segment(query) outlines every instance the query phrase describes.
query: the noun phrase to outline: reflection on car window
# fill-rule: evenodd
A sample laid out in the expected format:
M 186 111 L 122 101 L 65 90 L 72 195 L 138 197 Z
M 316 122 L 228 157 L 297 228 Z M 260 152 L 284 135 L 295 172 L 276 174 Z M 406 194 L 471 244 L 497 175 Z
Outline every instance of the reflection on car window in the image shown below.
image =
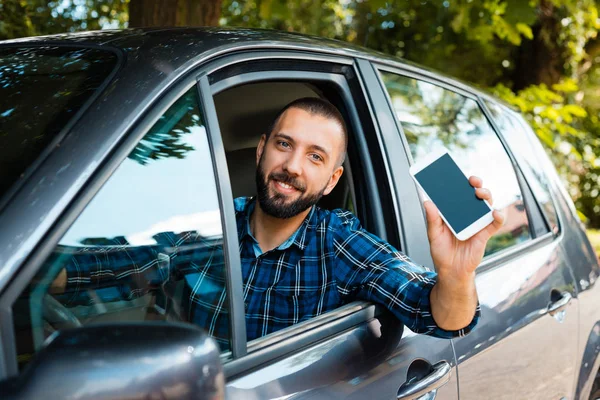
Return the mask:
M 502 144 L 475 101 L 459 94 L 425 82 L 387 72 L 380 72 L 397 116 L 400 121 L 414 160 L 418 161 L 431 152 L 447 148 L 467 175 L 475 175 L 482 178 L 485 186 L 492 191 L 494 198 L 494 207 L 503 211 L 507 221 L 499 232 L 491 238 L 487 245 L 485 254 L 489 255 L 530 239 L 529 224 L 520 188 L 511 162 Z
M 532 145 L 533 133 L 528 124 L 519 115 L 512 111 L 489 101 L 485 102 L 501 132 L 506 137 L 513 152 L 518 159 L 523 171 L 532 190 L 537 200 L 541 205 L 545 215 L 552 230 L 558 230 L 558 220 L 553 202 L 552 201 L 548 179 L 544 173 L 544 169 L 538 161 L 537 157 L 532 156 L 537 153 Z
M 196 88 L 192 89 L 168 110 L 145 136 L 105 184 L 66 233 L 24 293 L 20 296 L 13 309 L 18 345 L 19 362 L 22 366 L 38 350 L 47 336 L 56 330 L 106 322 L 163 321 L 189 322 L 200 326 L 215 337 L 224 350 L 229 348 L 228 327 L 228 301 L 226 293 L 221 218 L 209 144 L 199 109 Z
M 116 54 L 105 50 L 51 46 L 42 47 L 6 47 L 0 49 L 0 137 L 2 141 L 0 145 L 0 197 L 10 188 L 40 154 L 55 136 L 66 126 L 68 122 L 105 81 L 117 64 Z

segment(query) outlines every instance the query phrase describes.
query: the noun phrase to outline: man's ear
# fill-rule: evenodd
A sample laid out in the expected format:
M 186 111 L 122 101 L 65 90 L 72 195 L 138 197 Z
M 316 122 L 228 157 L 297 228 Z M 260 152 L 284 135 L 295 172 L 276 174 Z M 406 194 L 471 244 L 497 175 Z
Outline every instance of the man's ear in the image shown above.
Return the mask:
M 267 135 L 263 134 L 260 139 L 259 143 L 257 147 L 256 158 L 256 165 L 258 166 L 260 159 L 264 150 L 264 147 L 266 143 L 266 136 Z
M 343 173 L 344 169 L 342 166 L 338 166 L 332 175 L 328 184 L 325 189 L 323 193 L 323 195 L 327 195 L 334 189 L 337 184 Z

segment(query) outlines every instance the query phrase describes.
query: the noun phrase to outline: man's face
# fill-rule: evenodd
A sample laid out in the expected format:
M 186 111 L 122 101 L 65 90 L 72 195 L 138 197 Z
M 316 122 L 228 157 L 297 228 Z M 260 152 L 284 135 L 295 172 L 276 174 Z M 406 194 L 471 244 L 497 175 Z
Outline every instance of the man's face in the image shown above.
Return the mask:
M 342 128 L 333 120 L 309 113 L 297 108 L 289 108 L 281 117 L 271 133 L 267 142 L 265 135 L 262 137 L 257 150 L 257 165 L 256 179 L 259 205 L 265 213 L 278 218 L 290 218 L 306 210 L 318 202 L 321 197 L 330 193 L 341 176 L 343 169 L 338 163 L 343 150 L 344 138 Z

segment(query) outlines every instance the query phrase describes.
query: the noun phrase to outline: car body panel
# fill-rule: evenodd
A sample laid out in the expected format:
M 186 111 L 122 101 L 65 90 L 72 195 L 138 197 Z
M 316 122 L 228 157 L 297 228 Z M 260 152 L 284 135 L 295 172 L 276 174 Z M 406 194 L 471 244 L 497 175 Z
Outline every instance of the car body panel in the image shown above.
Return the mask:
M 571 395 L 573 378 L 576 368 L 576 337 L 578 329 L 577 301 L 573 300 L 564 311 L 564 315 L 551 316 L 546 312 L 551 299 L 551 290 L 569 291 L 575 298 L 576 294 L 568 266 L 564 261 L 564 254 L 558 242 L 546 240 L 535 248 L 507 262 L 477 274 L 476 282 L 482 311 L 481 322 L 475 331 L 455 343 L 459 367 L 461 399 L 479 399 L 484 392 L 487 397 L 497 399 L 532 398 L 560 399 Z
M 329 339 L 244 375 L 228 380 L 227 393 L 229 398 L 285 398 L 289 396 L 300 399 L 389 399 L 395 397 L 400 387 L 406 380 L 408 368 L 414 360 L 424 359 L 432 363 L 441 360 L 446 360 L 452 365 L 451 380 L 437 391 L 438 400 L 458 399 L 457 382 L 453 351 L 449 341 L 412 333 L 406 329 L 402 335 L 402 328 L 389 313 L 384 313 L 373 319 Z

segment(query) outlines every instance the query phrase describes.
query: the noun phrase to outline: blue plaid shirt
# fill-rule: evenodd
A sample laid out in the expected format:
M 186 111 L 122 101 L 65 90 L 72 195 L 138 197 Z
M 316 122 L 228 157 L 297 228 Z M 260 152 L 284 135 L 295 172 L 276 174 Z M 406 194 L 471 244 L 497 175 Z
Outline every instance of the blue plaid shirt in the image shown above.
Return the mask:
M 470 325 L 458 331 L 446 331 L 437 326 L 431 315 L 430 292 L 436 281 L 436 274 L 417 265 L 388 243 L 362 229 L 357 218 L 349 212 L 338 209 L 330 212 L 314 206 L 295 234 L 277 248 L 263 253 L 249 228 L 249 217 L 256 203 L 250 198 L 237 198 L 235 204 L 242 272 L 247 338 L 252 340 L 335 309 L 354 300 L 366 300 L 381 304 L 387 308 L 412 331 L 444 338 L 463 336 L 475 326 L 480 314 L 479 306 Z M 177 235 L 163 234 L 158 246 L 113 246 L 108 249 L 89 248 L 79 249 L 67 260 L 67 289 L 62 299 L 67 305 L 92 304 L 99 296 L 103 302 L 135 298 L 155 290 L 159 309 L 169 310 L 177 319 L 194 323 L 204 328 L 225 348 L 229 348 L 229 318 L 222 239 L 200 238 L 195 231 Z M 94 287 L 94 298 L 89 297 L 89 287 Z

